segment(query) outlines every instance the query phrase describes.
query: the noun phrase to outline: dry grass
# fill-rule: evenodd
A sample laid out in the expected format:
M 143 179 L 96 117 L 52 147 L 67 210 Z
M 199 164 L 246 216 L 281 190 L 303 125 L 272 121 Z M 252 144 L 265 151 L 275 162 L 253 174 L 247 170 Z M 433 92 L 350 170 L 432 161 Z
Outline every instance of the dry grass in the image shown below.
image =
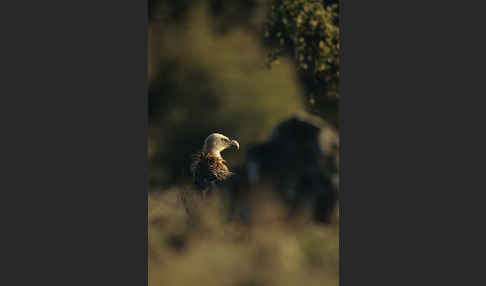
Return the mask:
M 283 219 L 283 208 L 273 200 L 260 200 L 250 223 L 229 222 L 222 214 L 224 207 L 219 200 L 211 200 L 203 209 L 197 223 L 188 219 L 184 209 L 177 200 L 178 189 L 170 189 L 163 192 L 151 192 L 149 198 L 149 286 L 209 285 L 213 286 L 224 285 L 249 286 L 266 285 L 338 285 L 338 250 L 339 242 L 338 217 L 330 225 L 320 225 L 300 220 L 287 221 Z

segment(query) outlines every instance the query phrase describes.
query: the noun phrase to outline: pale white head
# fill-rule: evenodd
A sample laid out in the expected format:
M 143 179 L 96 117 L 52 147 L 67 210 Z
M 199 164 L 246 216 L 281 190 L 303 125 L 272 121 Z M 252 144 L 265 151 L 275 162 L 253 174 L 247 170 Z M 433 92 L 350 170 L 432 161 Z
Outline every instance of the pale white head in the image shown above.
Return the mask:
M 217 156 L 221 156 L 220 153 L 221 152 L 226 149 L 230 147 L 236 147 L 237 150 L 239 150 L 239 144 L 236 140 L 232 140 L 227 137 L 224 135 L 217 133 L 211 133 L 205 140 L 203 147 L 203 152 L 207 154 L 211 154 Z

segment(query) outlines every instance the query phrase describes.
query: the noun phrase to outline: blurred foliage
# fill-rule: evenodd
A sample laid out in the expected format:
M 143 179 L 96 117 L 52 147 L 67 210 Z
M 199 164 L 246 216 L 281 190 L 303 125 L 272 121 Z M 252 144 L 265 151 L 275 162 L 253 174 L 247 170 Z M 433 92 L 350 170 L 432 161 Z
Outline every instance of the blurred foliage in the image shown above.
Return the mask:
M 192 9 L 199 6 L 204 5 L 213 23 L 213 28 L 220 32 L 226 32 L 235 27 L 245 27 L 258 30 L 260 25 L 261 20 L 264 15 L 262 7 L 266 1 L 256 0 L 149 0 L 149 22 L 153 24 L 157 23 L 172 22 L 176 22 L 180 23 L 186 21 L 190 14 Z
M 308 101 L 308 109 L 337 125 L 337 105 L 339 94 L 339 40 L 338 1 L 306 0 L 277 0 L 274 1 L 265 25 L 264 38 L 265 43 L 270 47 L 267 60 L 267 66 L 278 63 L 278 59 L 284 56 L 288 56 L 292 58 L 295 64 Z
M 301 220 L 286 220 L 278 202 L 269 197 L 257 199 L 260 203 L 250 223 L 244 224 L 234 221 L 229 221 L 223 216 L 224 202 L 215 199 L 208 202 L 197 223 L 191 223 L 184 211 L 178 204 L 176 197 L 180 189 L 172 189 L 162 193 L 153 193 L 149 194 L 148 237 L 148 265 L 150 286 L 165 285 L 236 285 L 247 286 L 274 285 L 278 286 L 295 285 L 314 285 L 319 286 L 338 285 L 339 261 L 339 231 L 337 213 L 332 223 L 324 225 L 319 225 Z M 258 194 L 265 193 L 259 189 Z
M 213 132 L 219 132 L 236 139 L 241 143 L 241 150 L 237 152 L 227 151 L 224 156 L 233 166 L 243 161 L 248 144 L 266 139 L 271 130 L 277 123 L 295 113 L 304 109 L 300 89 L 291 64 L 285 61 L 277 67 L 269 71 L 264 67 L 265 53 L 257 37 L 241 29 L 235 29 L 223 35 L 214 31 L 211 27 L 211 19 L 205 6 L 195 7 L 186 17 L 184 24 L 150 25 L 149 30 L 149 108 L 150 182 L 154 185 L 164 185 L 178 183 L 188 179 L 188 167 L 190 163 L 190 155 L 200 149 L 206 136 Z
M 243 162 L 246 151 L 250 144 L 266 140 L 273 126 L 299 111 L 306 110 L 318 115 L 338 128 L 338 56 L 337 1 L 323 1 L 239 0 L 224 1 L 220 0 L 154 0 L 150 2 L 149 36 L 148 42 L 149 106 L 149 175 L 151 186 L 165 186 L 189 180 L 188 169 L 191 154 L 201 148 L 203 140 L 209 133 L 218 132 L 237 139 L 242 145 L 242 150 L 235 152 L 229 151 L 223 155 L 230 163 L 230 168 Z M 265 68 L 265 63 L 274 62 L 271 69 Z M 265 32 L 269 36 L 262 41 Z M 282 38 L 285 45 L 279 44 Z M 284 16 L 288 23 L 283 23 Z M 302 68 L 306 63 L 307 69 Z
M 247 194 L 265 194 L 264 189 L 245 189 L 244 197 L 249 196 L 252 203 L 249 221 L 229 221 L 227 214 L 232 211 L 231 199 L 223 198 L 210 200 L 195 221 L 189 220 L 177 197 L 183 183 L 188 183 L 191 154 L 199 150 L 208 134 L 218 132 L 238 140 L 242 146 L 240 152 L 226 151 L 223 155 L 233 170 L 245 162 L 245 157 L 249 148 L 268 139 L 273 128 L 280 122 L 301 111 L 311 111 L 337 124 L 337 100 L 331 100 L 332 96 L 315 96 L 314 105 L 310 104 L 309 90 L 320 90 L 310 73 L 310 63 L 307 70 L 298 67 L 302 64 L 290 53 L 294 50 L 289 41 L 288 49 L 277 54 L 279 63 L 267 69 L 268 56 L 276 46 L 271 35 L 263 42 L 265 30 L 285 31 L 276 24 L 272 28 L 265 24 L 271 17 L 271 5 L 283 1 L 273 0 L 154 0 L 150 2 L 148 34 L 149 118 L 148 154 L 149 158 L 149 213 L 148 217 L 149 285 L 224 285 L 247 286 L 274 285 L 338 285 L 339 253 L 339 234 L 337 213 L 330 224 L 320 225 L 309 222 L 311 213 L 305 213 L 289 219 L 284 206 L 270 196 L 253 198 Z M 305 42 L 318 34 L 310 30 L 301 32 Z M 332 74 L 336 61 L 317 74 Z M 329 91 L 332 80 L 324 76 L 322 85 Z M 324 8 L 328 21 L 331 17 L 337 23 L 337 17 Z M 309 12 L 316 13 L 320 9 L 316 3 Z M 306 7 L 295 5 L 294 12 Z M 307 17 L 303 27 L 310 25 Z M 322 56 L 320 52 L 315 54 L 317 60 Z M 337 2 L 328 1 L 325 7 Z M 247 210 L 244 202 L 241 212 Z

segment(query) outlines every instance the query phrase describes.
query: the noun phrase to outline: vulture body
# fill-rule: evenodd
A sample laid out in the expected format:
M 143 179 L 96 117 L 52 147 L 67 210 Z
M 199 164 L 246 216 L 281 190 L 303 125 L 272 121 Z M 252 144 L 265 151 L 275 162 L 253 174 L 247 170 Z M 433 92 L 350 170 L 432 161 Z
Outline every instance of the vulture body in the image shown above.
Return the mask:
M 212 154 L 207 154 L 203 152 L 197 152 L 193 157 L 191 168 L 191 172 L 193 176 L 193 180 L 196 187 L 201 190 L 206 190 L 213 184 L 223 183 L 227 179 L 234 174 L 228 170 L 230 169 L 225 165 L 226 161 L 220 156 L 216 156 Z
M 233 147 L 239 148 L 239 143 L 235 140 L 231 140 L 227 137 L 218 133 L 213 133 L 208 136 L 204 142 L 202 150 L 193 155 L 192 161 L 190 169 L 193 179 L 193 185 L 190 189 L 185 189 L 181 194 L 180 198 L 188 214 L 193 215 L 201 201 L 211 194 L 215 187 L 215 186 L 223 184 L 235 176 L 226 165 L 226 161 L 221 157 L 221 152 L 228 148 Z

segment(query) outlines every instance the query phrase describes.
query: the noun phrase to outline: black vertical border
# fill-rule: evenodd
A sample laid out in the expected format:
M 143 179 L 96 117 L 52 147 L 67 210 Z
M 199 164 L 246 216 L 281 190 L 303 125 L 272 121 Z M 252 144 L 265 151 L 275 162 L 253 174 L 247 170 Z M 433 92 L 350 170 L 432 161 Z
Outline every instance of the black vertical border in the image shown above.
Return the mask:
M 2 24 L 1 71 L 5 76 L 1 83 L 2 137 L 1 143 L 3 172 L 1 181 L 3 217 L 7 223 L 2 223 L 2 257 L 8 266 L 0 277 L 2 285 L 147 285 L 147 197 L 148 191 L 147 172 L 147 40 L 148 6 L 146 1 L 88 1 L 75 2 L 57 1 L 41 1 L 6 2 L 1 4 Z
M 483 178 L 473 178 L 483 169 L 480 157 L 484 159 L 484 140 L 477 138 L 484 133 L 484 120 L 479 119 L 478 114 L 484 115 L 484 104 L 478 102 L 484 92 L 484 43 L 484 9 L 475 6 L 476 2 L 345 1 L 341 0 L 341 90 L 340 111 L 341 167 L 340 178 L 340 285 L 412 285 L 477 284 L 484 279 L 480 270 L 474 273 L 469 269 L 481 264 L 469 258 L 484 247 L 472 244 L 472 238 L 479 237 L 464 229 L 479 230 L 483 222 L 473 210 L 482 209 L 474 204 L 484 201 L 472 195 L 484 185 Z

